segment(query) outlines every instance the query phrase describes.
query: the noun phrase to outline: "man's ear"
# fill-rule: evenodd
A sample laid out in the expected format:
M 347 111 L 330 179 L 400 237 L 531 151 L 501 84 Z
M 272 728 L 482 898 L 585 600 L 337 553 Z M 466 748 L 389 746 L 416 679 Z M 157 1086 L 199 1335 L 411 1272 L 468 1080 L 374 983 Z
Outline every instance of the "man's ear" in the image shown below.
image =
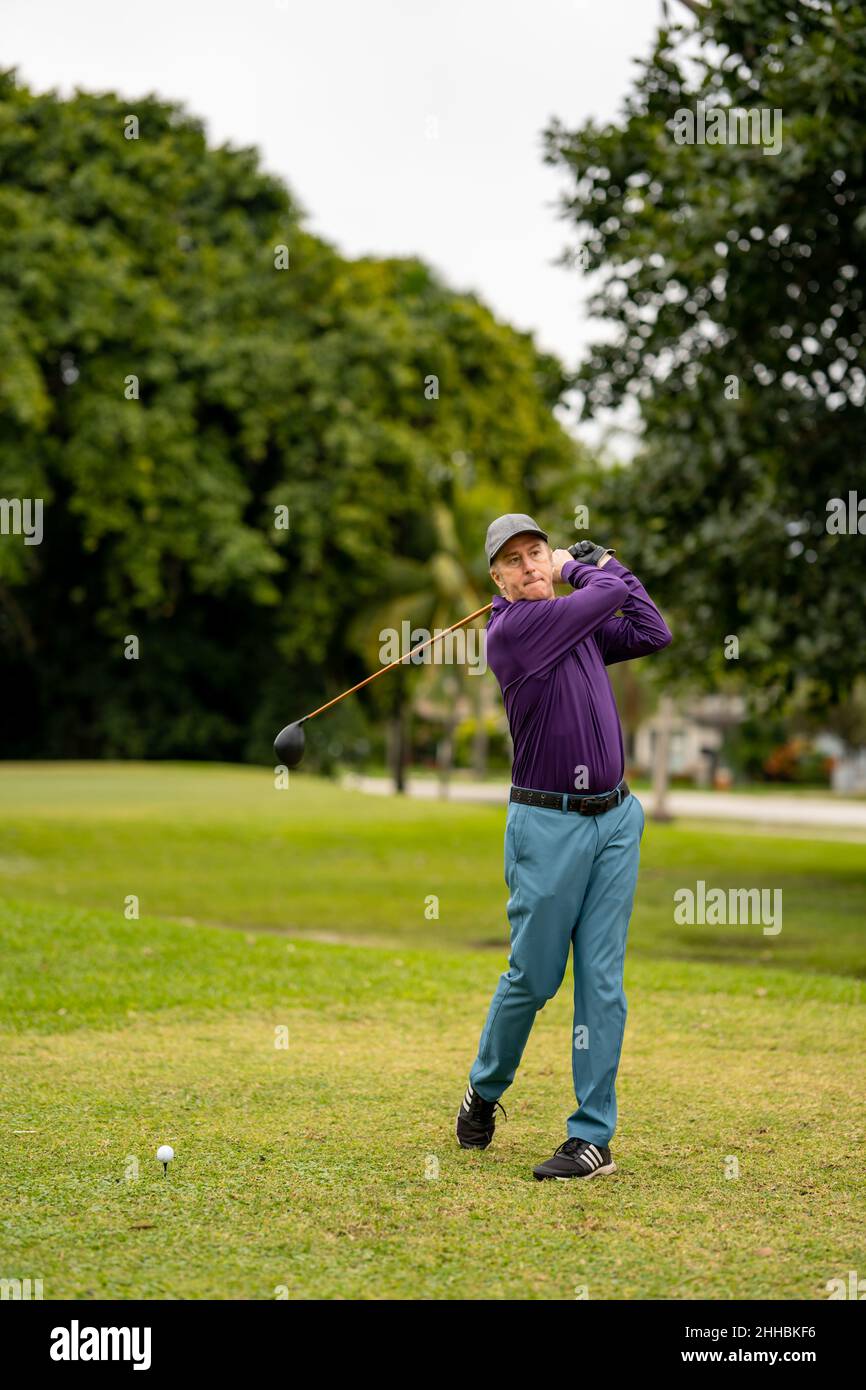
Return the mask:
M 491 567 L 489 571 L 491 577 L 494 582 L 501 590 L 502 586 L 499 579 L 499 574 L 498 569 Z

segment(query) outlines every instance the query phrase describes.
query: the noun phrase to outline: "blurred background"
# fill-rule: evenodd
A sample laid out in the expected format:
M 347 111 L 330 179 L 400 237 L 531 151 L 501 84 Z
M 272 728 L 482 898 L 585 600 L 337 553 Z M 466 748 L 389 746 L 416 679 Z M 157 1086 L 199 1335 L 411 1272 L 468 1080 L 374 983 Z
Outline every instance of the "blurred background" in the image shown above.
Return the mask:
M 587 535 L 613 545 L 663 608 L 676 640 L 659 658 L 613 669 L 632 777 L 709 788 L 753 783 L 866 793 L 862 513 L 863 459 L 864 36 L 856 6 L 772 5 L 613 4 L 602 28 L 592 5 L 550 5 L 547 32 L 529 32 L 520 6 L 443 7 L 432 25 L 423 6 L 318 7 L 314 16 L 281 1 L 253 6 L 241 33 L 231 7 L 152 5 L 139 42 L 130 46 L 96 2 L 84 22 L 22 4 L 7 5 L 0 101 L 0 464 L 5 505 L 0 551 L 0 675 L 4 688 L 3 757 L 270 760 L 274 731 L 375 670 L 384 630 L 443 628 L 492 596 L 481 544 L 488 519 L 512 508 L 534 513 L 562 545 Z M 380 774 L 402 789 L 409 767 L 447 780 L 508 775 L 508 732 L 494 677 L 432 662 L 400 670 L 328 715 L 310 741 L 310 767 Z M 778 110 L 783 140 L 775 155 L 754 144 L 677 144 L 671 122 L 687 100 Z M 16 535 L 16 499 L 43 499 L 42 543 Z M 845 504 L 846 529 L 829 528 L 833 498 Z

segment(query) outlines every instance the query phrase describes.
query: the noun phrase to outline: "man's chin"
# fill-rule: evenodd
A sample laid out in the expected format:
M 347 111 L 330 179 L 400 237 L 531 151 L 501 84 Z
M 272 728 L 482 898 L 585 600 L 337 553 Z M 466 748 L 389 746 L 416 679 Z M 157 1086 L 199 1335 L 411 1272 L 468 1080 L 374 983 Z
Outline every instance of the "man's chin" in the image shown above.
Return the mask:
M 547 599 L 554 596 L 551 587 L 544 584 L 543 581 L 539 581 L 525 587 L 524 597 L 530 600 L 534 600 Z

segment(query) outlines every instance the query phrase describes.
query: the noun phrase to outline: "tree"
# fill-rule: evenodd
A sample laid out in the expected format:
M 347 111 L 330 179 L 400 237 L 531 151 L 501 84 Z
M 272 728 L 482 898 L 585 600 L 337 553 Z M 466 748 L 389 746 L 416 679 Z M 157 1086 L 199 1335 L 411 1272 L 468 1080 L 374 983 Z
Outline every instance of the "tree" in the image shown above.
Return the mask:
M 456 295 L 415 259 L 347 261 L 304 228 L 304 213 L 285 186 L 261 170 L 256 150 L 208 147 L 202 123 L 178 106 L 149 97 L 34 94 L 9 72 L 0 74 L 0 469 L 6 499 L 44 499 L 44 540 L 30 547 L 16 534 L 0 536 L 0 671 L 9 710 L 0 738 L 4 755 L 269 758 L 274 732 L 366 674 L 345 633 L 358 612 L 381 598 L 393 557 L 424 565 L 437 550 L 432 508 L 450 505 L 466 468 L 516 502 L 544 505 L 574 470 L 575 447 L 553 415 L 567 384 L 560 363 L 493 316 L 473 295 Z M 130 635 L 140 643 L 137 661 L 123 656 Z
M 424 562 L 393 558 L 385 573 L 386 599 L 359 612 L 347 635 L 369 666 L 381 659 L 382 633 L 397 632 L 400 650 L 389 658 L 395 659 L 439 630 L 444 631 L 463 616 L 484 606 L 486 599 L 464 561 L 453 514 L 441 501 L 430 509 L 436 548 Z M 457 701 L 467 684 L 484 678 L 466 675 L 463 665 L 442 668 L 447 648 L 435 643 L 414 662 L 409 662 L 393 675 L 402 677 L 389 694 L 379 693 L 391 709 L 391 768 L 396 791 L 404 791 L 405 735 L 411 712 L 403 706 L 421 699 L 438 704 L 443 725 L 439 761 L 443 790 L 450 772 Z M 409 635 L 409 642 L 403 642 L 403 624 Z
M 670 614 L 676 641 L 658 664 L 666 680 L 712 686 L 740 678 L 771 707 L 808 679 L 816 710 L 843 696 L 863 669 L 862 596 L 866 583 L 866 549 L 861 534 L 829 534 L 828 503 L 863 485 L 866 186 L 866 14 L 861 4 L 737 0 L 736 4 L 687 5 L 698 25 L 664 27 L 617 124 L 587 123 L 574 133 L 554 121 L 546 133 L 546 158 L 570 175 L 562 212 L 579 229 L 585 267 L 599 276 L 590 311 L 616 330 L 594 345 L 574 380 L 589 415 L 634 400 L 640 412 L 642 447 L 634 466 L 614 468 L 598 500 L 614 535 Z M 676 143 L 677 112 L 698 110 L 763 109 L 783 117 L 781 150 L 769 155 L 756 143 Z M 739 659 L 728 659 L 732 636 L 739 642 Z

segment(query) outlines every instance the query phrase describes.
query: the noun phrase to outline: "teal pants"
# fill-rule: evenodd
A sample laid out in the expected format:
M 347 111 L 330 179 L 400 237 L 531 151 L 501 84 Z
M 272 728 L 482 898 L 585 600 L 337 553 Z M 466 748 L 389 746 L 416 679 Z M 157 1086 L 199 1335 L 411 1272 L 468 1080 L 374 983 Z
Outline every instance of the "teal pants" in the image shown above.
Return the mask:
M 617 806 L 595 817 L 509 802 L 505 836 L 505 876 L 510 895 L 506 909 L 512 934 L 509 961 L 495 991 L 468 1079 L 483 1099 L 494 1100 L 512 1083 L 536 1015 L 557 992 L 564 977 L 570 949 L 573 953 L 574 1011 L 571 1052 L 576 1108 L 567 1120 L 567 1136 L 607 1145 L 615 1131 L 617 1115 L 615 1085 L 628 1009 L 623 988 L 624 953 L 637 878 L 644 812 L 635 795 L 629 795 Z

